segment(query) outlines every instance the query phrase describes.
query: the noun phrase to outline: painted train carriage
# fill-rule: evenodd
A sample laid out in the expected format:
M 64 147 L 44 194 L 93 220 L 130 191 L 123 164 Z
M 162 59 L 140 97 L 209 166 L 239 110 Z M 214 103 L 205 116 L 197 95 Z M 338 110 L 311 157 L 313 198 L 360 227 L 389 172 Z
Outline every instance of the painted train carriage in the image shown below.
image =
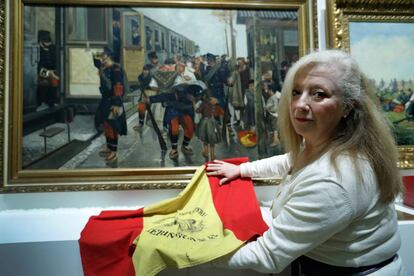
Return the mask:
M 30 133 L 29 125 L 34 122 L 31 114 L 39 112 L 38 73 L 40 54 L 39 40 L 42 34 L 48 34 L 54 47 L 53 55 L 54 71 L 58 76 L 59 80 L 55 90 L 53 110 L 64 109 L 69 106 L 73 108 L 72 113 L 94 113 L 100 96 L 99 91 L 99 77 L 93 63 L 92 54 L 102 50 L 105 45 L 113 49 L 115 61 L 121 64 L 126 73 L 130 90 L 124 98 L 126 108 L 133 111 L 133 92 L 137 84 L 137 77 L 148 60 L 147 54 L 152 51 L 156 52 L 161 62 L 178 54 L 185 54 L 194 55 L 197 49 L 195 43 L 184 36 L 160 24 L 155 20 L 145 16 L 143 12 L 138 9 L 129 8 L 77 7 L 46 7 L 25 5 L 24 34 L 24 115 L 28 118 L 24 128 L 26 133 Z M 54 123 L 50 122 L 45 123 L 45 118 L 40 118 L 41 125 Z M 37 129 L 44 126 L 37 126 L 31 130 Z

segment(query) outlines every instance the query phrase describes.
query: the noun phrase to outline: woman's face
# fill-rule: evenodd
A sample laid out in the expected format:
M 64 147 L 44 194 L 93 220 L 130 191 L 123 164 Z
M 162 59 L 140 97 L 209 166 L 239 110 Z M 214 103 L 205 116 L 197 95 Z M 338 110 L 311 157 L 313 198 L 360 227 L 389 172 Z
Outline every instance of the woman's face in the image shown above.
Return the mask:
M 299 70 L 296 74 L 294 80 L 290 110 L 291 121 L 296 132 L 305 138 L 306 143 L 319 144 L 328 141 L 335 133 L 337 125 L 345 113 L 341 98 L 341 93 L 338 88 L 333 71 L 323 66 L 318 65 L 314 66 L 308 66 Z

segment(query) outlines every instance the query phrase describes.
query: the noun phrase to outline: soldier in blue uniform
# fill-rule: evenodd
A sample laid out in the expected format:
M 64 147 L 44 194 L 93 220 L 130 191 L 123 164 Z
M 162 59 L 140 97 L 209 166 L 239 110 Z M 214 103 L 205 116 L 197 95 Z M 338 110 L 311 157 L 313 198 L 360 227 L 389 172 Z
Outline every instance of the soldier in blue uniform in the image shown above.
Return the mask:
M 184 136 L 181 149 L 184 155 L 189 156 L 193 154 L 193 150 L 189 145 L 194 133 L 194 99 L 200 95 L 203 91 L 203 87 L 199 85 L 194 85 L 187 83 L 183 83 L 173 87 L 171 92 L 163 93 L 149 97 L 150 103 L 157 103 L 162 102 L 166 107 L 164 117 L 164 125 L 169 131 L 169 136 L 172 148 L 168 156 L 173 160 L 178 158 L 178 153 L 179 125 L 183 126 Z
M 105 158 L 106 163 L 111 164 L 116 162 L 118 158 L 117 154 L 118 136 L 127 134 L 127 130 L 126 117 L 122 98 L 125 92 L 124 83 L 124 74 L 122 69 L 119 64 L 114 62 L 112 58 L 113 53 L 111 49 L 105 47 L 103 52 L 94 55 L 94 65 L 99 69 L 100 83 L 100 92 L 102 97 L 96 112 L 95 121 L 95 127 L 100 130 L 103 126 L 103 129 L 106 140 L 106 148 L 100 152 L 100 155 Z
M 208 65 L 204 73 L 203 79 L 206 84 L 211 91 L 211 96 L 219 100 L 220 105 L 224 110 L 226 103 L 224 89 L 224 85 L 227 84 L 227 81 L 230 75 L 230 71 L 226 62 L 220 63 L 216 63 L 216 56 L 210 53 L 206 54 Z

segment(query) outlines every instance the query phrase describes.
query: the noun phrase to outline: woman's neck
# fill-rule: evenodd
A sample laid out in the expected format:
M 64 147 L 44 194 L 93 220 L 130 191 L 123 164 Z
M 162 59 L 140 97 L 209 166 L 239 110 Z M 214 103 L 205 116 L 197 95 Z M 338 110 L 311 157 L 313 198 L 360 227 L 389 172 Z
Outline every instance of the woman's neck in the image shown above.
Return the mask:
M 328 150 L 329 146 L 329 141 L 328 141 L 321 143 L 310 143 L 309 141 L 305 141 L 303 149 L 301 151 L 298 156 L 297 160 L 293 163 L 292 173 L 294 173 L 300 170 L 311 163 L 316 160 L 320 157 Z

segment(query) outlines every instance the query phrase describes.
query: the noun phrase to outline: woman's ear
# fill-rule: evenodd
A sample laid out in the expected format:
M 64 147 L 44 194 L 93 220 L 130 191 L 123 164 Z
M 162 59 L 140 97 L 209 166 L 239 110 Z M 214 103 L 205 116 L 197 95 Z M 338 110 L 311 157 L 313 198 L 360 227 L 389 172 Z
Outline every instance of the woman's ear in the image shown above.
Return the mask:
M 354 105 L 346 105 L 344 108 L 342 117 L 345 118 L 347 118 L 350 113 L 354 107 L 352 106 Z

